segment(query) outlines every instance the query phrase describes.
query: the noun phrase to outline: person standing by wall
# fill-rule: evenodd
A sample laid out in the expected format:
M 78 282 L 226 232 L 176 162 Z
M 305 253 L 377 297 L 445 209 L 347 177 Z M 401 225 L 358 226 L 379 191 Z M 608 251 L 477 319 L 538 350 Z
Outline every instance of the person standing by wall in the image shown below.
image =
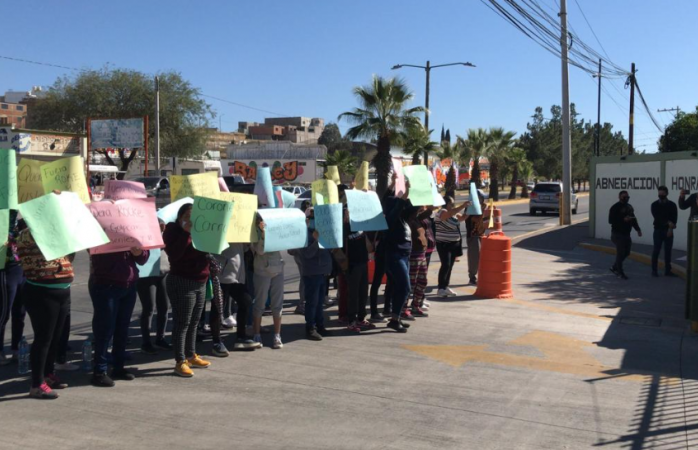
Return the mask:
M 610 269 L 615 275 L 622 279 L 627 280 L 628 278 L 623 269 L 623 262 L 629 256 L 632 246 L 631 232 L 633 228 L 637 231 L 639 237 L 643 236 L 634 213 L 634 209 L 629 203 L 629 193 L 624 190 L 619 193 L 619 201 L 610 208 L 609 213 L 609 223 L 612 229 L 611 234 L 611 239 L 616 247 L 616 259 L 614 264 Z
M 663 245 L 664 246 L 665 260 L 665 275 L 671 277 L 675 276 L 671 269 L 671 257 L 674 237 L 673 233 L 676 226 L 678 215 L 677 205 L 668 198 L 668 189 L 665 185 L 658 188 L 659 199 L 651 204 L 651 210 L 654 220 L 654 229 L 653 238 L 654 246 L 652 256 L 652 276 L 658 277 L 658 258 Z
M 698 216 L 698 193 L 689 194 L 689 191 L 682 189 L 679 196 L 678 207 L 682 210 L 690 209 L 689 221 L 693 217 Z M 686 200 L 686 195 L 689 195 L 689 196 Z

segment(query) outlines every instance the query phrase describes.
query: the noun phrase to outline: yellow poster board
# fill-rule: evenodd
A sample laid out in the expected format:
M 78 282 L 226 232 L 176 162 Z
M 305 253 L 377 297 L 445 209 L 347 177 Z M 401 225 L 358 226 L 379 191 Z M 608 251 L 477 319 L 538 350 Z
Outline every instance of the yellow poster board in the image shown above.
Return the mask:
M 19 163 L 17 169 L 18 197 L 18 202 L 21 203 L 37 198 L 44 195 L 44 190 L 41 173 L 41 167 L 47 163 L 43 161 L 33 160 L 26 158 L 22 158 Z
M 327 180 L 331 180 L 338 185 L 341 184 L 341 181 L 339 173 L 338 168 L 337 166 L 328 166 L 327 169 L 327 173 L 326 171 L 325 177 Z
M 359 169 L 356 174 L 355 179 L 355 189 L 362 190 L 369 190 L 369 181 L 368 177 L 369 171 L 369 161 L 363 161 Z
M 257 242 L 258 238 L 258 234 L 256 228 L 256 217 L 258 205 L 258 199 L 256 195 L 238 193 L 220 192 L 220 200 L 234 202 L 233 211 L 230 224 L 227 231 L 227 242 L 236 243 L 244 243 Z
M 63 158 L 41 166 L 41 176 L 44 189 L 44 193 L 49 193 L 54 190 L 63 191 L 68 191 L 76 193 L 82 202 L 86 204 L 91 202 L 89 194 L 84 170 L 85 168 L 82 156 L 73 156 L 75 157 Z
M 216 199 L 219 197 L 220 189 L 218 182 L 218 173 L 214 171 L 199 174 L 185 175 L 173 175 L 169 177 L 170 183 L 170 187 L 171 201 L 173 202 L 182 198 L 198 196 Z

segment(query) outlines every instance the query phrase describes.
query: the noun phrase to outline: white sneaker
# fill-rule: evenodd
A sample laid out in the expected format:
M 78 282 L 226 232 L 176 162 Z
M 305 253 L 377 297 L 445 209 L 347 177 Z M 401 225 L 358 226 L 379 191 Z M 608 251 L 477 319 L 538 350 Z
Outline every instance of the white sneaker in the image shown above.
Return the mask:
M 261 336 L 260 334 L 255 334 L 253 338 L 253 341 L 258 344 L 259 344 L 259 347 L 257 348 L 262 348 L 263 346 Z
M 222 323 L 222 327 L 228 329 L 230 329 L 238 325 L 237 324 L 237 323 L 234 317 L 234 316 L 231 315 L 223 320 Z
M 430 306 L 430 302 L 429 302 L 425 300 L 423 300 L 422 305 L 423 309 L 424 307 L 429 308 Z
M 283 348 L 283 344 L 280 335 L 275 335 L 272 349 L 279 349 Z
M 78 365 L 67 362 L 66 363 L 60 364 L 56 363 L 55 365 L 55 369 L 61 371 L 75 371 L 79 370 L 80 367 Z
M 337 299 L 333 297 L 329 297 L 329 296 L 325 298 L 324 305 L 326 306 L 330 306 L 334 305 L 337 301 Z
M 446 290 L 448 296 L 456 296 L 459 294 L 449 288 L 444 289 Z
M 438 289 L 437 294 L 438 297 L 444 298 L 450 296 L 449 292 L 445 289 Z

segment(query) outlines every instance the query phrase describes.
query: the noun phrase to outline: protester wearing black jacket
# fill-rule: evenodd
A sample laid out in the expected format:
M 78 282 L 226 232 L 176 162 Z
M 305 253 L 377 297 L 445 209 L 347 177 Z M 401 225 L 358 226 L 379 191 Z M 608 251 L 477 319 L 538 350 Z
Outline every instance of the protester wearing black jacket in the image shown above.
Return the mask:
M 651 206 L 651 210 L 654 220 L 654 228 L 653 239 L 654 245 L 652 257 L 652 276 L 658 276 L 658 259 L 662 246 L 664 246 L 665 256 L 665 276 L 676 276 L 672 273 L 671 266 L 671 256 L 673 245 L 673 231 L 676 227 L 678 212 L 677 205 L 668 199 L 668 188 L 662 185 L 658 190 L 659 200 L 655 201 Z
M 678 205 L 681 210 L 685 210 L 690 208 L 690 213 L 689 218 L 696 216 L 698 216 L 698 193 L 691 194 L 686 200 L 685 196 L 689 193 L 685 190 L 681 190 L 679 198 Z
M 623 262 L 629 256 L 632 245 L 631 232 L 633 228 L 637 231 L 638 236 L 642 237 L 642 232 L 635 217 L 634 209 L 628 202 L 630 198 L 628 192 L 624 190 L 619 193 L 619 201 L 610 208 L 609 215 L 609 224 L 611 224 L 612 230 L 611 238 L 616 247 L 616 259 L 614 264 L 610 270 L 619 277 L 623 279 L 628 279 L 623 270 Z

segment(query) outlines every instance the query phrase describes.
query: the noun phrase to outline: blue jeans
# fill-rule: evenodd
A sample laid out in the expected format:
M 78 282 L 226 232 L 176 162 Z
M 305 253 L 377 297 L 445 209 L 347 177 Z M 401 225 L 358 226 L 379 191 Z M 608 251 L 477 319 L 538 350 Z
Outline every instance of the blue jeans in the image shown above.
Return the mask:
M 311 275 L 309 276 L 303 276 L 305 303 L 305 311 L 306 329 L 311 329 L 317 327 L 324 327 L 324 309 L 323 311 L 325 293 L 326 279 L 326 275 Z
M 136 285 L 129 288 L 118 287 L 120 286 L 95 284 L 90 282 L 88 287 L 94 310 L 92 325 L 94 338 L 94 373 L 104 373 L 107 369 L 107 354 L 110 340 L 113 338 L 112 353 L 114 370 L 119 370 L 124 368 L 126 345 L 131 318 L 136 301 L 137 293 Z
M 405 253 L 397 251 L 388 251 L 386 255 L 386 271 L 390 280 L 392 303 L 392 315 L 399 316 L 408 299 L 411 289 L 409 273 L 409 252 Z
M 674 239 L 673 234 L 671 237 L 667 237 L 668 229 L 655 229 L 653 235 L 654 246 L 652 256 L 652 271 L 657 273 L 658 260 L 662 245 L 664 246 L 665 266 L 665 273 L 671 273 L 671 257 Z

